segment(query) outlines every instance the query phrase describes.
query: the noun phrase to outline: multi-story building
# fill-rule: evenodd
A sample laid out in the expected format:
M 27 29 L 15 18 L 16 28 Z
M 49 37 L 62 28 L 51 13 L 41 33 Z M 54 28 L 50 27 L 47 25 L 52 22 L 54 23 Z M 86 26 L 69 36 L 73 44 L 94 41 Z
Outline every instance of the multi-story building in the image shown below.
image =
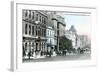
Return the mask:
M 55 32 L 54 34 L 54 27 L 53 23 L 51 19 L 52 19 L 52 16 L 50 12 L 46 13 L 48 14 L 48 23 L 46 32 L 47 42 L 47 48 L 48 52 L 53 51 L 55 47 L 54 36 Z
M 84 53 L 91 53 L 91 42 L 88 37 L 87 35 L 78 35 L 78 43 L 77 41 L 78 47 L 78 52 L 81 53 L 80 51 L 81 49 L 83 52 Z M 79 49 L 80 49 L 80 50 L 79 50 Z
M 77 34 L 76 30 L 74 26 L 70 26 L 72 27 L 68 30 L 67 30 L 65 35 L 68 39 L 72 40 L 72 44 L 73 48 L 74 48 L 78 51 L 76 52 L 80 52 L 79 49 L 82 50 L 86 50 L 90 51 L 90 48 L 91 44 L 87 36 L 85 35 L 81 35 Z
M 59 39 L 62 35 L 63 37 L 65 33 L 65 29 L 66 25 L 63 17 L 59 15 L 58 16 L 56 12 L 52 12 L 51 15 L 52 15 L 52 19 L 54 27 L 55 37 L 55 42 L 56 46 L 55 47 L 59 53 Z
M 34 53 L 39 52 L 36 54 L 40 54 L 42 51 L 42 53 L 46 51 L 47 49 L 46 40 L 47 42 L 46 35 L 46 27 L 48 18 L 45 12 L 41 11 L 33 10 L 28 10 L 24 9 L 23 11 L 22 9 L 22 15 L 23 13 L 22 20 L 22 29 L 23 29 L 22 33 L 23 37 L 22 36 L 23 42 L 23 50 L 27 51 L 26 52 L 26 54 L 30 52 L 30 51 Z
M 55 46 L 54 39 L 54 29 L 52 27 L 48 26 L 46 31 L 47 35 L 46 34 L 47 38 L 47 47 L 48 51 L 54 50 Z
M 88 45 L 90 44 L 88 37 L 85 35 L 78 35 L 78 43 L 77 43 L 80 48 L 84 48 Z
M 73 48 L 77 49 L 78 48 L 77 43 L 77 41 L 78 37 L 76 36 L 78 36 L 76 30 L 73 25 L 72 25 L 70 29 L 66 31 L 65 37 L 66 36 L 68 39 L 72 40 L 72 44 Z

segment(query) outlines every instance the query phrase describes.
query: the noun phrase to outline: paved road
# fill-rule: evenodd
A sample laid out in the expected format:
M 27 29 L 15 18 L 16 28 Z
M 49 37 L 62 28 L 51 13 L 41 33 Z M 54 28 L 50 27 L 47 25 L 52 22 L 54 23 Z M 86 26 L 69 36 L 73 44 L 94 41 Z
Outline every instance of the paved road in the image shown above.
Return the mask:
M 90 54 L 79 54 L 81 55 L 77 54 L 79 55 L 72 55 L 60 56 L 49 57 L 38 59 L 32 59 L 30 60 L 26 59 L 22 61 L 24 62 L 42 62 L 55 61 L 61 61 L 74 60 L 81 60 L 90 59 Z

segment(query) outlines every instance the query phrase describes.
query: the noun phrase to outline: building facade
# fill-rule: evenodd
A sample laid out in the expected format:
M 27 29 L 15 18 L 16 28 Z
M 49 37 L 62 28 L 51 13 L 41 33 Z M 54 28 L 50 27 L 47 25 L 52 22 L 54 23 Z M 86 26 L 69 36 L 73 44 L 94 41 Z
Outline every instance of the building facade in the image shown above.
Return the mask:
M 74 26 L 72 25 L 70 29 L 66 31 L 66 32 L 65 36 L 69 39 L 72 40 L 72 44 L 73 48 L 77 49 L 78 48 L 78 44 L 77 41 L 78 37 L 76 36 L 78 36 L 76 30 Z
M 55 47 L 56 51 L 60 52 L 59 51 L 59 39 L 62 35 L 63 37 L 65 33 L 65 29 L 66 25 L 63 17 L 59 15 L 55 14 L 57 13 L 55 12 L 53 13 L 52 14 L 52 21 L 53 21 L 55 36 L 54 34 L 55 38 L 55 42 L 56 46 Z
M 47 49 L 46 40 L 47 42 L 46 35 L 46 27 L 48 18 L 46 14 L 45 13 L 41 11 L 31 10 L 24 10 L 26 9 L 22 10 L 22 15 L 23 13 L 22 20 L 22 25 L 23 29 L 22 27 L 23 32 L 22 30 L 23 39 L 22 37 L 23 41 L 23 52 L 24 50 L 27 55 L 29 52 L 35 53 L 31 55 L 38 54 L 36 55 L 40 55 L 41 53 L 44 54 L 44 53 Z
M 47 50 L 49 51 L 54 50 L 55 46 L 54 37 L 54 29 L 52 27 L 48 26 L 46 31 L 47 43 Z
M 84 48 L 88 45 L 90 44 L 90 43 L 87 36 L 85 35 L 78 35 L 78 45 L 80 48 Z

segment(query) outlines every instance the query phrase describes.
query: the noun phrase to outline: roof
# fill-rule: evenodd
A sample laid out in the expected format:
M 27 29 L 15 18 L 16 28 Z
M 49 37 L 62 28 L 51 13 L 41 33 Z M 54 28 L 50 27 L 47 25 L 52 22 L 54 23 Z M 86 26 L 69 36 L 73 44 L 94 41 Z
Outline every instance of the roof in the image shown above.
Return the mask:
M 72 25 L 70 29 L 69 30 L 69 31 L 76 32 L 76 30 L 74 26 Z

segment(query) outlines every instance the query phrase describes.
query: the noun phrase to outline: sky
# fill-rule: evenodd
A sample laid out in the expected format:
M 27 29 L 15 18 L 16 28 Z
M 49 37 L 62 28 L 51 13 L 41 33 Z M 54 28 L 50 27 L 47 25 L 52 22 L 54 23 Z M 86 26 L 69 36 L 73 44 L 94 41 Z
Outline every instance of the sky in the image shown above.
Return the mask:
M 75 29 L 76 29 L 78 34 L 83 35 L 87 35 L 90 39 L 91 27 L 91 19 L 90 15 L 86 16 L 88 15 L 80 15 L 76 14 L 78 15 L 74 14 L 76 15 L 72 14 L 64 14 L 63 17 L 64 15 L 66 26 L 66 30 L 67 30 L 72 26 L 70 25 L 74 25 Z

